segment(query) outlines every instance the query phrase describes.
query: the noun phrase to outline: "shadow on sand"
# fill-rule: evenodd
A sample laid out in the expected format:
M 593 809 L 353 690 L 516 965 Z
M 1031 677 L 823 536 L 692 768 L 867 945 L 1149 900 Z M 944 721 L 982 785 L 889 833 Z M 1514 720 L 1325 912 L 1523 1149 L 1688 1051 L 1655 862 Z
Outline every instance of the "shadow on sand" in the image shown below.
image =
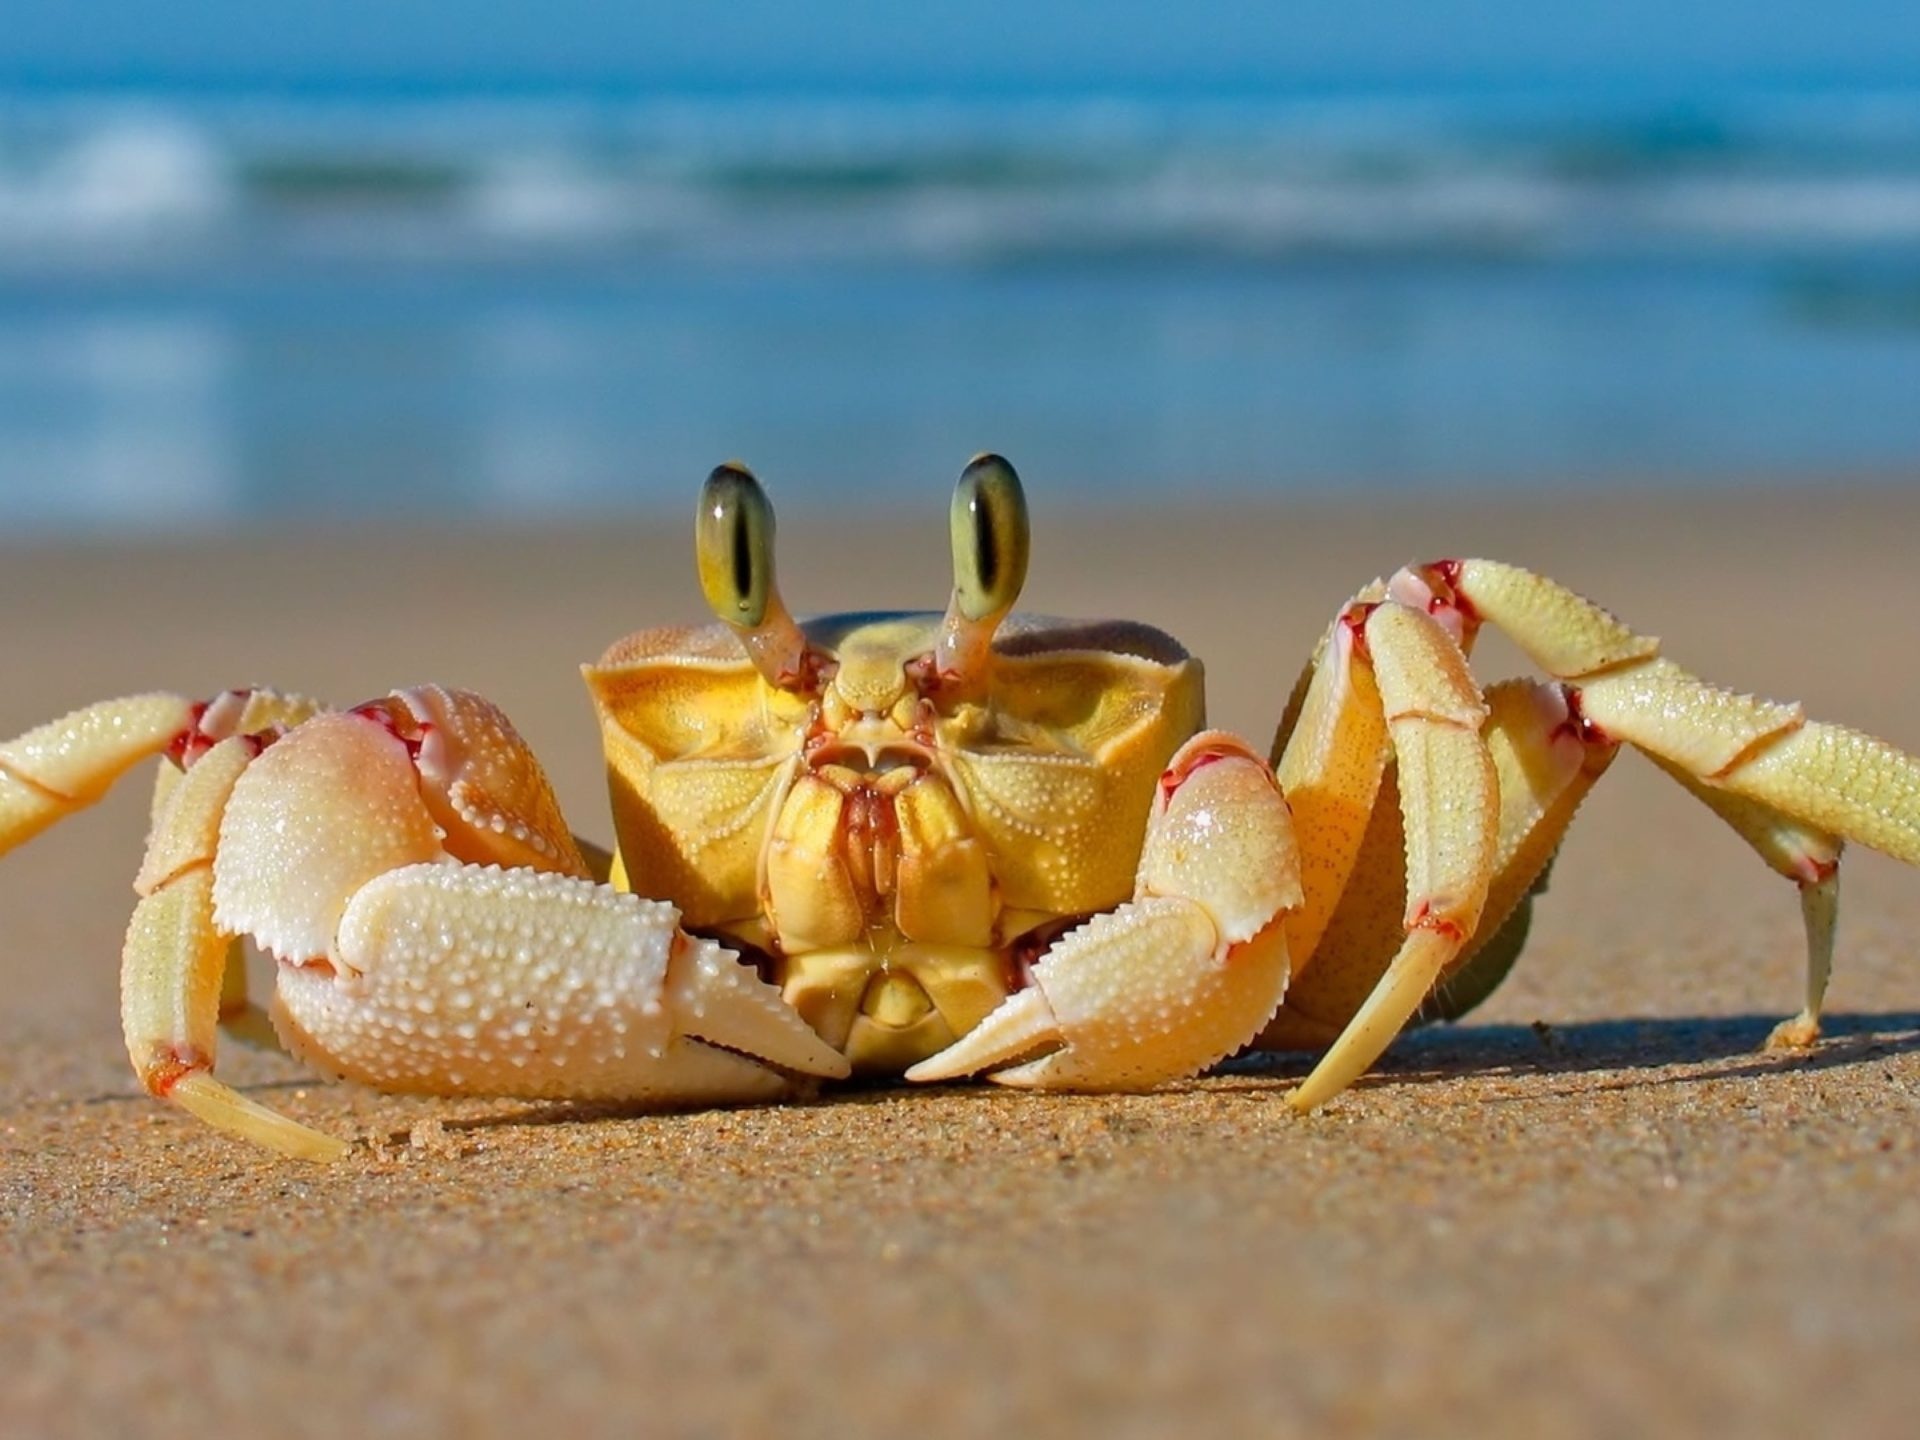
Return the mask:
M 1770 1051 L 1764 1045 L 1781 1015 L 1682 1016 L 1590 1021 L 1555 1025 L 1475 1024 L 1441 1025 L 1410 1032 L 1397 1040 L 1364 1083 L 1433 1083 L 1477 1074 L 1530 1075 L 1587 1075 L 1623 1072 L 1619 1087 L 1692 1083 L 1704 1080 L 1751 1077 L 1796 1070 L 1838 1068 L 1920 1051 L 1920 1012 L 1854 1014 L 1830 1012 L 1823 1017 L 1823 1036 L 1811 1049 Z M 1315 1062 L 1311 1054 L 1254 1054 L 1229 1061 L 1222 1073 L 1283 1079 L 1304 1076 Z M 1659 1076 L 1631 1072 L 1675 1071 Z
M 1920 1011 L 1876 1014 L 1827 1014 L 1822 1038 L 1810 1051 L 1767 1051 L 1762 1047 L 1780 1017 L 1774 1014 L 1591 1021 L 1563 1025 L 1451 1025 L 1419 1030 L 1400 1039 L 1362 1084 L 1426 1084 L 1480 1075 L 1535 1076 L 1619 1074 L 1606 1088 L 1677 1085 L 1806 1069 L 1828 1069 L 1920 1052 Z M 676 1111 L 688 1108 L 540 1103 L 498 1114 L 443 1121 L 446 1132 L 587 1122 L 594 1119 Z M 821 1103 L 847 1105 L 895 1104 L 913 1093 L 987 1097 L 1005 1093 L 985 1085 L 910 1087 L 884 1082 L 856 1082 L 824 1092 Z M 1253 1054 L 1227 1062 L 1215 1074 L 1254 1082 L 1264 1092 L 1305 1075 L 1315 1060 L 1310 1054 Z M 394 1143 L 405 1144 L 408 1136 L 396 1133 Z
M 1920 1011 L 1868 1014 L 1828 1013 L 1821 1040 L 1809 1051 L 1767 1051 L 1763 1047 L 1779 1015 L 1684 1016 L 1578 1022 L 1561 1025 L 1469 1024 L 1433 1026 L 1401 1037 L 1360 1085 L 1430 1084 L 1483 1075 L 1534 1077 L 1617 1075 L 1606 1089 L 1681 1085 L 1794 1071 L 1839 1068 L 1920 1052 Z M 440 1118 L 441 1129 L 454 1133 L 510 1127 L 588 1123 L 598 1119 L 736 1107 L 539 1102 L 511 1105 L 506 1110 L 478 1116 Z M 1255 1089 L 1268 1093 L 1307 1074 L 1316 1057 L 1308 1053 L 1260 1054 L 1237 1056 L 1213 1073 L 1230 1081 L 1226 1089 Z M 913 1093 L 985 1098 L 1005 1093 L 986 1085 L 911 1087 L 885 1082 L 855 1082 L 823 1092 L 820 1103 L 858 1106 L 897 1103 Z M 261 1095 L 311 1088 L 316 1080 L 292 1078 L 242 1086 L 247 1093 Z M 132 1089 L 89 1097 L 85 1104 L 110 1104 L 147 1097 Z M 386 1140 L 400 1148 L 409 1144 L 409 1131 L 394 1131 Z

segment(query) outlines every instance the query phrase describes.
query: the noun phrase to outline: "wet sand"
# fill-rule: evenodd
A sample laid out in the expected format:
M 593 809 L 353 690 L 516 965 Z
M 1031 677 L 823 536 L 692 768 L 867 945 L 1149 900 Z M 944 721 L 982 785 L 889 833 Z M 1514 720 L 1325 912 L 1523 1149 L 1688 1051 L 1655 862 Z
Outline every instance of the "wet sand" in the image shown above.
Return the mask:
M 1804 1059 L 1758 1053 L 1769 1026 L 1799 1003 L 1801 938 L 1791 891 L 1664 777 L 1629 757 L 1602 783 L 1563 854 L 1516 977 L 1467 1023 L 1403 1040 L 1376 1074 L 1319 1116 L 1295 1119 L 1281 1101 L 1306 1064 L 1286 1057 L 1147 1096 L 1043 1099 L 978 1088 L 856 1090 L 804 1105 L 662 1116 L 398 1098 L 311 1083 L 289 1059 L 229 1047 L 221 1074 L 305 1121 L 367 1142 L 330 1170 L 272 1160 L 137 1094 L 117 1031 L 115 963 L 143 828 L 143 782 L 0 863 L 0 1434 L 19 1436 L 186 1432 L 310 1435 L 1156 1434 L 1435 1433 L 1610 1435 L 1908 1433 L 1920 1396 L 1919 875 L 1865 852 L 1850 860 L 1828 1038 Z M 1779 494 L 1320 505 L 1081 515 L 1040 502 L 1029 606 L 1062 614 L 1131 613 L 1173 629 L 1208 658 L 1214 720 L 1265 737 L 1314 634 L 1357 583 L 1410 557 L 1487 552 L 1542 568 L 1611 606 L 1695 669 L 1919 747 L 1920 492 L 1811 490 Z M 698 614 L 684 519 L 576 533 L 307 535 L 234 547 L 208 542 L 0 551 L 0 735 L 111 693 L 269 681 L 346 701 L 432 677 L 497 697 L 546 757 L 577 828 L 605 835 L 591 725 L 574 667 L 625 628 Z M 843 534 L 782 495 L 786 590 L 800 610 L 943 603 L 945 495 L 930 490 L 914 515 L 868 517 Z M 1516 667 L 1509 648 L 1486 645 L 1483 677 Z

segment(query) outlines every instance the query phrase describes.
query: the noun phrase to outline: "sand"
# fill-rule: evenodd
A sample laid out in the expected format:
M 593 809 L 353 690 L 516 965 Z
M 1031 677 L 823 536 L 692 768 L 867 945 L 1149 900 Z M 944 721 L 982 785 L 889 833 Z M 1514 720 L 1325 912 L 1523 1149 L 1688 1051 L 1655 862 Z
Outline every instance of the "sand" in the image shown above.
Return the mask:
M 1624 760 L 1602 786 L 1566 848 L 1519 973 L 1471 1022 L 1403 1040 L 1375 1075 L 1319 1116 L 1298 1120 L 1281 1102 L 1305 1064 L 1266 1060 L 1149 1096 L 1039 1099 L 981 1088 L 857 1090 L 805 1105 L 676 1115 L 612 1115 L 517 1103 L 399 1099 L 311 1083 L 289 1059 L 229 1048 L 221 1074 L 306 1121 L 368 1141 L 333 1169 L 275 1160 L 223 1139 L 137 1093 L 117 1033 L 115 961 L 143 828 L 139 782 L 0 865 L 0 1434 L 547 1435 L 1171 1434 L 1436 1433 L 1603 1435 L 1909 1433 L 1920 1396 L 1919 875 L 1864 852 L 1850 865 L 1829 1038 L 1805 1059 L 1758 1053 L 1770 1025 L 1798 1004 L 1800 937 L 1791 891 L 1645 762 Z M 1574 492 L 1555 500 L 1241 506 L 1086 515 L 1041 503 L 1030 603 L 1055 613 L 1133 613 L 1173 628 L 1209 658 L 1215 720 L 1264 737 L 1313 634 L 1356 583 L 1409 557 L 1475 551 L 1533 563 L 1608 603 L 1699 670 L 1920 747 L 1918 493 L 1838 490 L 1688 498 Z M 683 518 L 575 532 L 315 534 L 271 540 L 0 550 L 0 735 L 109 693 L 270 681 L 349 701 L 416 679 L 445 679 L 494 694 L 546 756 L 577 827 L 604 834 L 591 729 L 574 667 L 622 629 L 697 612 Z M 842 533 L 786 496 L 783 561 L 797 608 L 942 603 L 944 495 L 930 492 L 915 515 L 867 515 Z M 1515 663 L 1489 645 L 1483 675 Z

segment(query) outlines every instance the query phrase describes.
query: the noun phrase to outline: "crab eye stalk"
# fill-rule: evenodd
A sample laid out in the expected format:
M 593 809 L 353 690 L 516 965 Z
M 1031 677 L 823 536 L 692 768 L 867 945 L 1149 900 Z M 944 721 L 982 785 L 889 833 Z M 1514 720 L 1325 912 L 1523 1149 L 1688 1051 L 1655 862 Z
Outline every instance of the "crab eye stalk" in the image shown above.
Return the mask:
M 737 633 L 759 672 L 772 684 L 788 690 L 809 690 L 818 678 L 819 663 L 781 599 L 775 579 L 774 554 L 775 521 L 772 505 L 760 483 L 743 465 L 725 464 L 713 470 L 703 485 L 696 522 L 696 555 L 701 588 L 713 613 Z
M 1021 483 L 1012 466 L 998 455 L 982 454 L 969 463 L 957 484 L 949 516 L 954 568 L 954 591 L 934 653 L 935 670 L 944 686 L 973 690 L 984 679 L 993 635 L 1016 602 L 1025 581 L 1030 549 L 1028 513 Z
M 1004 616 L 1015 604 L 1025 580 L 1029 553 L 1029 527 L 1024 493 L 1015 470 L 998 455 L 978 455 L 964 471 L 956 487 L 949 516 L 955 575 L 953 609 L 967 620 L 978 621 Z

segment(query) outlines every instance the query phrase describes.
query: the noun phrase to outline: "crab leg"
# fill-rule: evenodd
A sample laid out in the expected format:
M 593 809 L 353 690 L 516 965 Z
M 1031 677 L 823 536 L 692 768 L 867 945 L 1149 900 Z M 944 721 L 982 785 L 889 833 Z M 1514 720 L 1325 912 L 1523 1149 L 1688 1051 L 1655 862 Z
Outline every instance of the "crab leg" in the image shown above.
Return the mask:
M 1851 838 L 1909 864 L 1920 865 L 1920 761 L 1871 736 L 1806 719 L 1799 707 L 1733 694 L 1710 685 L 1659 655 L 1659 641 L 1635 634 L 1599 607 L 1550 580 L 1496 561 L 1443 561 L 1415 572 L 1423 582 L 1473 616 L 1500 625 L 1542 669 L 1570 682 L 1578 711 L 1594 729 L 1642 749 L 1714 809 L 1776 870 L 1799 884 L 1808 944 L 1806 1007 L 1775 1033 L 1774 1044 L 1808 1043 L 1817 1034 L 1837 915 L 1839 844 Z
M 1564 686 L 1512 679 L 1488 687 L 1484 693 L 1490 714 L 1484 733 L 1496 775 L 1500 810 L 1493 876 L 1478 927 L 1458 963 L 1445 974 L 1428 1007 L 1436 1018 L 1458 1018 L 1492 991 L 1516 958 L 1524 931 L 1503 947 L 1509 922 L 1526 923 L 1519 913 L 1542 887 L 1545 874 L 1583 800 L 1617 755 L 1618 745 L 1579 722 Z
M 140 761 L 163 752 L 195 723 L 194 705 L 182 697 L 166 694 L 148 694 L 96 703 L 0 744 L 0 855 L 21 844 L 73 812 L 97 802 L 120 775 Z
M 1387 764 L 1390 740 L 1375 678 L 1360 635 L 1368 613 L 1384 592 L 1378 584 L 1363 593 L 1337 617 L 1275 741 L 1277 778 L 1293 814 L 1296 833 L 1304 837 L 1301 860 L 1302 904 L 1285 922 L 1296 975 L 1305 973 L 1355 869 Z
M 1331 1048 L 1289 1100 L 1296 1110 L 1310 1110 L 1336 1095 L 1361 1076 L 1412 1017 L 1478 926 L 1493 870 L 1499 806 L 1493 764 L 1481 732 L 1488 711 L 1456 641 L 1429 615 L 1389 602 L 1371 611 L 1364 628 L 1397 761 L 1406 845 L 1407 903 L 1404 942 L 1377 984 Z
M 203 704 L 159 692 L 98 702 L 0 745 L 0 855 L 72 813 L 97 802 L 120 776 L 139 761 L 166 752 L 178 763 L 159 766 L 151 807 L 152 829 L 157 833 L 185 768 L 227 737 L 288 728 L 324 708 L 306 697 L 256 689 L 228 691 Z M 272 1046 L 275 1042 L 263 1011 L 247 1002 L 245 966 L 236 939 L 229 949 L 219 1005 L 220 1024 L 249 1043 Z
M 1799 1014 L 1777 1025 L 1768 1040 L 1768 1048 L 1805 1048 L 1818 1038 L 1825 993 L 1830 978 L 1838 909 L 1839 865 L 1844 843 L 1838 836 L 1802 824 L 1773 807 L 1715 787 L 1659 755 L 1649 755 L 1657 765 L 1722 818 L 1776 872 L 1795 882 L 1799 893 L 1808 954 L 1804 1004 Z
M 150 836 L 160 829 L 173 796 L 187 769 L 222 740 L 237 735 L 267 738 L 287 731 L 328 707 L 308 697 L 261 688 L 227 690 L 211 700 L 191 707 L 193 723 L 165 748 L 173 763 L 157 766 L 150 808 Z M 267 1011 L 249 999 L 244 940 L 236 937 L 229 943 L 219 1006 L 219 1027 L 226 1034 L 255 1049 L 282 1049 Z
M 1483 729 L 1497 780 L 1499 819 L 1491 883 L 1478 926 L 1419 1013 L 1426 1018 L 1456 1018 L 1485 998 L 1510 968 L 1524 938 L 1530 900 L 1583 799 L 1618 749 L 1576 724 L 1561 686 L 1510 679 L 1485 690 L 1489 717 Z M 1351 881 L 1342 896 L 1311 964 L 1300 964 L 1281 1011 L 1256 1043 L 1267 1049 L 1322 1049 L 1333 1042 L 1376 983 L 1403 939 L 1406 905 L 1405 842 L 1397 773 L 1388 770 Z
M 144 759 L 170 752 L 183 768 L 221 739 L 295 725 L 324 707 L 307 698 L 261 689 L 227 691 L 207 703 L 196 703 L 174 694 L 152 693 L 97 702 L 0 744 L 0 855 L 20 845 L 63 818 L 100 800 L 120 776 Z M 157 823 L 179 775 L 178 768 L 162 768 L 151 811 Z
M 345 1152 L 344 1143 L 301 1125 L 251 1101 L 211 1077 L 231 937 L 214 920 L 213 865 L 221 819 L 236 781 L 261 748 L 256 740 L 234 736 L 209 750 L 175 787 L 152 838 L 136 887 L 142 897 L 129 924 L 122 969 L 122 1020 L 129 1056 L 144 1088 L 156 1096 L 172 1100 L 215 1127 L 301 1159 L 330 1160 Z
M 1289 966 L 1282 918 L 1301 901 L 1297 859 L 1288 811 L 1268 768 L 1241 741 L 1221 732 L 1206 732 L 1188 741 L 1168 763 L 1150 823 L 1132 900 L 1064 936 L 1034 966 L 1031 985 L 1011 996 L 960 1041 L 905 1072 L 914 1082 L 949 1079 L 1024 1060 L 988 1076 L 998 1083 L 1030 1088 L 1089 1090 L 1136 1089 L 1196 1073 L 1244 1046 L 1272 1014 L 1285 989 Z

